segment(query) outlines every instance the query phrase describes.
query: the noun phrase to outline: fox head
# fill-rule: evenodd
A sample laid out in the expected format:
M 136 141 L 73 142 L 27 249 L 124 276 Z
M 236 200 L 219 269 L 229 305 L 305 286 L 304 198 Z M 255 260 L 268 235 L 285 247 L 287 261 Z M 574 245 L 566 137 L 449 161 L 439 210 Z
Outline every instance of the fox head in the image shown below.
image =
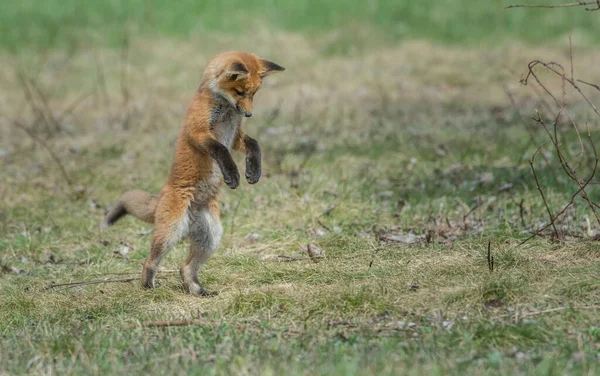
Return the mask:
M 226 99 L 235 109 L 239 114 L 249 117 L 252 115 L 253 97 L 260 87 L 262 83 L 263 78 L 273 73 L 286 70 L 282 66 L 252 54 L 241 52 L 229 52 L 218 55 L 208 65 L 204 73 L 204 78 L 208 83 L 211 90 L 216 94 Z

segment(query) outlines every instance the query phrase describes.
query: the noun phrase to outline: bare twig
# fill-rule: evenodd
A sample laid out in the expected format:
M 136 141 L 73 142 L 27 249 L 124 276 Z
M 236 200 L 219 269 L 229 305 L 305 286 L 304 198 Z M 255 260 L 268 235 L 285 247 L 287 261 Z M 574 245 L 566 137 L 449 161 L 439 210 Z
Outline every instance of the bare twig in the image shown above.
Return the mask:
M 45 124 L 47 129 L 48 135 L 52 135 L 56 131 L 60 131 L 60 127 L 57 126 L 56 122 L 52 120 L 49 111 L 39 107 L 35 99 L 31 87 L 33 85 L 33 81 L 28 79 L 23 71 L 20 68 L 17 75 L 23 89 L 24 95 L 27 102 L 36 116 Z
M 73 184 L 72 181 L 63 164 L 59 157 L 55 153 L 49 145 L 33 131 L 23 124 L 16 120 L 13 120 L 13 124 L 24 131 L 27 135 L 37 143 L 47 150 L 52 159 L 58 166 L 64 179 L 70 188 Z
M 323 223 L 322 222 L 320 219 L 317 219 L 317 223 L 326 230 L 330 232 L 332 231 L 330 227 L 329 227 Z
M 463 227 L 466 231 L 467 227 L 466 220 L 475 210 L 482 206 L 484 202 L 483 199 L 478 199 L 478 202 L 463 216 L 462 220 L 463 224 Z
M 522 225 L 523 226 L 525 227 L 526 225 L 524 218 L 524 199 L 521 199 L 520 203 L 518 204 L 519 208 L 519 212 Z
M 494 258 L 491 252 L 491 241 L 488 241 L 487 254 L 487 255 L 488 268 L 490 272 L 491 274 L 494 270 Z
M 571 309 L 574 310 L 600 310 L 600 306 L 562 306 L 564 307 L 559 307 L 541 310 L 520 313 L 521 318 L 525 317 L 529 317 L 551 313 L 558 312 Z M 512 312 L 507 314 L 505 314 L 498 316 L 494 317 L 493 320 L 496 320 L 501 318 L 508 317 L 512 316 Z
M 581 193 L 582 198 L 587 201 L 595 216 L 600 225 L 600 217 L 596 210 L 597 205 L 589 198 L 585 189 L 595 175 L 598 165 L 598 156 L 594 141 L 591 137 L 591 133 L 589 129 L 589 125 L 587 125 L 588 129 L 588 138 L 592 149 L 594 153 L 595 164 L 594 165 L 591 176 L 586 180 L 582 181 L 578 179 L 575 171 L 568 163 L 562 151 L 561 145 L 558 143 L 556 131 L 554 133 L 554 138 L 548 129 L 538 111 L 536 111 L 538 116 L 536 120 L 534 117 L 535 121 L 542 125 L 552 142 L 558 155 L 561 166 L 569 178 L 577 183 L 580 188 L 577 193 Z M 579 133 L 575 125 L 575 129 L 580 141 L 582 150 L 583 150 L 583 145 Z M 557 124 L 557 120 L 555 120 L 554 126 L 556 130 Z M 557 118 L 560 116 L 560 110 Z
M 536 81 L 544 90 L 548 95 L 552 97 L 555 102 L 560 105 L 560 102 L 556 98 L 542 83 L 537 76 L 533 70 L 537 65 L 541 65 L 546 68 L 551 72 L 566 80 L 573 88 L 577 90 L 581 97 L 586 101 L 596 114 L 596 115 L 600 116 L 600 111 L 596 107 L 589 99 L 581 90 L 577 84 L 572 80 L 566 77 L 564 73 L 564 68 L 560 64 L 553 62 L 548 63 L 538 60 L 532 60 L 528 65 L 529 70 L 527 76 L 521 80 L 521 84 L 527 85 L 529 77 L 533 77 Z M 560 67 L 560 71 L 556 69 Z
M 309 258 L 303 257 L 298 257 L 283 255 L 276 255 L 276 258 L 269 259 L 269 260 L 279 262 L 289 262 L 300 261 L 309 260 Z
M 573 3 L 569 3 L 552 5 L 547 5 L 525 4 L 519 4 L 509 5 L 505 7 L 505 9 L 516 8 L 556 8 L 575 7 L 593 5 L 596 7 L 594 8 L 585 8 L 586 11 L 594 11 L 600 9 L 600 0 L 596 0 L 592 1 L 586 1 L 588 2 L 581 1 Z
M 53 282 L 48 285 L 44 286 L 43 289 L 46 290 L 59 287 L 64 287 L 68 288 L 94 284 L 113 283 L 124 283 L 133 281 L 139 279 L 136 277 L 129 278 L 115 279 L 110 279 L 91 281 L 83 281 L 67 283 L 62 283 L 56 284 Z
M 537 149 L 532 158 L 530 165 L 539 191 L 550 219 L 549 223 L 543 226 L 518 245 L 523 244 L 549 227 L 553 226 L 554 234 L 559 235 L 554 222 L 573 205 L 576 197 L 580 195 L 582 199 L 586 201 L 600 225 L 600 216 L 597 210 L 600 206 L 589 197 L 586 188 L 592 182 L 598 167 L 598 155 L 588 124 L 588 141 L 593 153 L 594 159 L 592 171 L 587 179 L 580 179 L 577 172 L 582 164 L 580 159 L 573 162 L 567 160 L 568 148 L 563 148 L 559 139 L 558 129 L 561 115 L 565 115 L 569 120 L 579 142 L 580 150 L 576 156 L 581 156 L 585 153 L 586 149 L 578 128 L 575 122 L 566 111 L 566 88 L 567 84 L 574 88 L 577 92 L 587 103 L 596 115 L 600 116 L 598 109 L 583 92 L 577 84 L 579 82 L 600 90 L 600 86 L 583 81 L 575 79 L 571 37 L 569 38 L 570 50 L 569 56 L 570 62 L 570 78 L 561 64 L 553 62 L 548 63 L 538 60 L 533 60 L 528 65 L 528 74 L 521 80 L 522 84 L 527 85 L 529 78 L 533 77 L 538 86 L 551 98 L 558 107 L 551 131 L 540 114 L 536 109 L 535 122 L 541 125 L 553 145 L 562 169 L 567 176 L 578 185 L 578 189 L 572 196 L 570 200 L 556 215 L 552 215 L 536 173 L 533 162 L 541 147 Z M 561 79 L 561 96 L 559 100 L 541 81 L 534 70 L 538 66 L 542 66 Z M 600 0 L 592 3 L 597 4 L 600 9 Z M 586 5 L 581 2 L 576 5 Z
M 535 143 L 535 135 L 534 131 L 525 121 L 523 117 L 520 112 L 515 99 L 512 93 L 508 87 L 504 86 L 504 89 L 512 105 L 520 119 L 524 127 L 527 131 L 530 139 L 530 144 L 527 145 L 527 150 L 530 145 Z M 552 174 L 554 179 L 557 180 L 554 168 L 552 166 L 547 156 L 542 152 L 542 157 L 546 165 L 549 169 Z
M 334 204 L 330 206 L 329 206 L 321 213 L 319 217 L 326 216 L 328 216 L 336 207 L 336 205 Z
M 577 81 L 590 86 L 600 91 L 600 85 L 598 85 L 591 83 L 578 79 L 577 80 Z
M 545 207 L 548 213 L 550 220 L 550 222 L 554 230 L 555 235 L 557 239 L 560 237 L 559 233 L 556 227 L 554 222 L 555 218 L 552 214 L 548 204 L 544 193 L 541 187 L 535 170 L 534 163 L 535 158 L 541 149 L 542 145 L 536 151 L 533 155 L 529 163 L 538 189 L 542 198 Z
M 215 327 L 218 327 L 222 325 L 221 323 L 209 322 L 199 319 L 193 319 L 189 320 L 182 320 L 160 321 L 143 322 L 138 324 L 124 326 L 121 328 L 125 330 L 132 329 L 141 327 L 144 328 L 158 328 L 187 326 L 200 325 Z M 237 329 L 245 329 L 247 326 L 239 324 L 234 324 L 233 327 Z
M 569 48 L 570 46 L 569 53 L 570 60 L 571 74 L 571 80 L 574 81 L 574 69 L 573 58 L 572 39 L 572 32 L 570 32 L 569 35 Z

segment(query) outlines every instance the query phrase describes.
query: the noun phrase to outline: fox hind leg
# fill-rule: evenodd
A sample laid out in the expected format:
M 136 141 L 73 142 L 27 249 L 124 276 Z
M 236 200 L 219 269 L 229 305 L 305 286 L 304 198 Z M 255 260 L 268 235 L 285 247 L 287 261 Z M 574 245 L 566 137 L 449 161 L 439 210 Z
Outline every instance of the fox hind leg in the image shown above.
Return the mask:
M 150 252 L 144 264 L 142 273 L 141 284 L 143 288 L 153 288 L 158 286 L 155 280 L 157 270 L 163 257 L 188 233 L 190 222 L 189 212 L 190 200 L 186 198 L 179 197 L 172 192 L 164 191 L 159 200 L 156 212 L 155 225 Z
M 219 207 L 216 200 L 211 200 L 208 204 L 192 206 L 190 215 L 191 219 L 189 235 L 190 241 L 189 255 L 182 266 L 180 272 L 183 283 L 192 295 L 216 295 L 205 290 L 199 282 L 198 277 L 198 273 L 203 264 L 212 256 L 219 247 L 223 231 L 219 216 Z

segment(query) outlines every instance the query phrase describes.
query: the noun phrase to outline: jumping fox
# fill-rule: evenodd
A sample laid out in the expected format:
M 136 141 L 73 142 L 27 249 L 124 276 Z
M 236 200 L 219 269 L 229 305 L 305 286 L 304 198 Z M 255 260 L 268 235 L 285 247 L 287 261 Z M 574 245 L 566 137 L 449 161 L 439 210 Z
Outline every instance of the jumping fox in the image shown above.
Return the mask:
M 179 271 L 184 285 L 192 295 L 213 295 L 203 288 L 198 280 L 199 268 L 218 250 L 223 230 L 220 222 L 217 196 L 222 182 L 232 189 L 238 188 L 240 176 L 230 150 L 243 151 L 246 155 L 246 167 L 245 176 L 249 184 L 257 183 L 261 175 L 261 152 L 257 141 L 244 133 L 241 128 L 242 116 L 248 117 L 252 116 L 253 97 L 262 84 L 262 79 L 270 74 L 286 70 L 282 66 L 254 55 L 242 52 L 227 52 L 219 55 L 209 62 L 204 71 L 201 83 L 188 106 L 185 120 L 178 135 L 173 162 L 167 181 L 157 196 L 138 190 L 129 191 L 122 195 L 105 217 L 103 226 L 110 226 L 127 214 L 154 225 L 154 230 L 150 252 L 143 266 L 141 284 L 143 288 L 153 288 L 157 286 L 155 275 L 161 259 L 187 234 L 190 239 L 189 255 Z

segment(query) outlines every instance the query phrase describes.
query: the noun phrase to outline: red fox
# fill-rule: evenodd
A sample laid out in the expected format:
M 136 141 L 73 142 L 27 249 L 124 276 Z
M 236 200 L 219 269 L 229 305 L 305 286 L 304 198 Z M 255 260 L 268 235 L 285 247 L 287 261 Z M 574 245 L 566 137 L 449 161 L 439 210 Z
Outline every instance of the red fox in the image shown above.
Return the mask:
M 244 133 L 241 128 L 241 119 L 252 115 L 253 97 L 262 84 L 262 79 L 270 74 L 286 70 L 282 66 L 252 54 L 234 51 L 220 54 L 210 61 L 204 71 L 202 80 L 188 107 L 186 117 L 178 135 L 173 162 L 167 181 L 157 196 L 138 190 L 129 191 L 122 195 L 106 216 L 103 223 L 104 227 L 111 225 L 128 213 L 143 221 L 155 224 L 150 252 L 143 266 L 141 284 L 143 288 L 153 288 L 157 286 L 155 275 L 160 262 L 166 253 L 185 236 L 189 234 L 190 242 L 189 254 L 179 271 L 184 285 L 192 295 L 214 295 L 204 289 L 198 280 L 199 269 L 218 249 L 223 231 L 219 217 L 218 191 L 223 181 L 232 189 L 238 188 L 240 178 L 238 170 L 230 152 L 235 149 L 246 153 L 246 165 L 245 176 L 249 184 L 257 183 L 261 175 L 261 152 L 257 141 Z

